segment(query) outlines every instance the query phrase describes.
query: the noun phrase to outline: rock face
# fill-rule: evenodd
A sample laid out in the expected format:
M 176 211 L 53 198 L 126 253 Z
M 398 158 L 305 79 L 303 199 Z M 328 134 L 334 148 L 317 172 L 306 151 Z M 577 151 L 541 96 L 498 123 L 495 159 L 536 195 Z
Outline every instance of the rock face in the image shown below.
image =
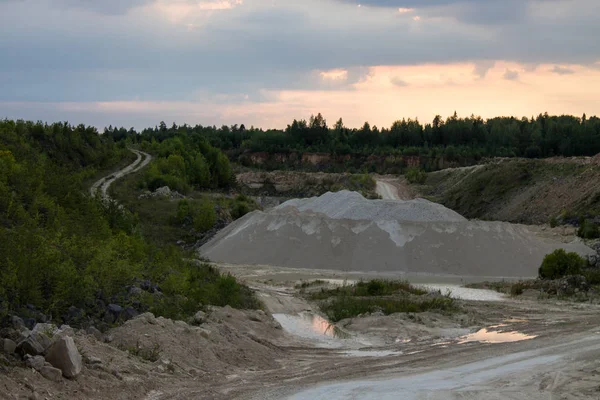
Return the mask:
M 81 372 L 83 364 L 82 362 L 82 358 L 72 338 L 68 336 L 65 336 L 57 339 L 48 350 L 46 355 L 46 359 L 52 366 L 61 370 L 63 375 L 68 378 L 74 378 Z

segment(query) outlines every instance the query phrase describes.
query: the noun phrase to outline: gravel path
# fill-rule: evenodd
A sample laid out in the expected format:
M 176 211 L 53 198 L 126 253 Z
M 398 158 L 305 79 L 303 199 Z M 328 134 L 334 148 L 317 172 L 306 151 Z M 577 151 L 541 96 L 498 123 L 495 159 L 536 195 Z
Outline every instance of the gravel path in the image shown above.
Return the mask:
M 136 160 L 130 165 L 95 182 L 90 189 L 90 193 L 94 198 L 99 189 L 103 200 L 110 200 L 110 196 L 108 194 L 109 187 L 117 180 L 127 175 L 138 171 L 147 166 L 152 159 L 151 155 L 147 153 L 132 149 L 128 149 L 137 156 Z

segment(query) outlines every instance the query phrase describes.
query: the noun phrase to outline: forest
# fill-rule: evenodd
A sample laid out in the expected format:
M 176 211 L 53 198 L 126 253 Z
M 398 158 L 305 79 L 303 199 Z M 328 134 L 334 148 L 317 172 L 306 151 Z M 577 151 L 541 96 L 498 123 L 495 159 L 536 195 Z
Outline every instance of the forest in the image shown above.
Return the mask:
M 583 116 L 579 117 L 566 115 L 551 116 L 546 113 L 531 118 L 499 117 L 485 120 L 476 116 L 461 118 L 455 114 L 445 119 L 437 115 L 431 123 L 423 124 L 414 118 L 395 121 L 390 128 L 373 126 L 366 122 L 361 128 L 347 128 L 341 118 L 331 126 L 320 113 L 307 120 L 295 120 L 284 130 L 267 130 L 239 125 L 217 127 L 198 125 L 194 126 L 173 124 L 169 127 L 163 122 L 158 126 L 137 132 L 133 129 L 117 128 L 110 126 L 103 132 L 117 141 L 127 139 L 133 142 L 143 141 L 160 142 L 173 137 L 184 137 L 190 135 L 204 138 L 213 146 L 235 156 L 245 151 L 276 153 L 303 152 L 320 152 L 341 155 L 409 155 L 472 162 L 484 157 L 515 157 L 542 158 L 556 156 L 591 156 L 600 152 L 600 118 Z

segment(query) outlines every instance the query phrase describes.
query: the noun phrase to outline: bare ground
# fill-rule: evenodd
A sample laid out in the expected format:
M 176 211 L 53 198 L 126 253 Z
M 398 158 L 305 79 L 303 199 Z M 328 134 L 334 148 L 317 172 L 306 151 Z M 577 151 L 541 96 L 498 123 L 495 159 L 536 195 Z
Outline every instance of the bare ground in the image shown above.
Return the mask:
M 200 327 L 145 315 L 107 333 L 110 344 L 79 331 L 75 340 L 87 363 L 79 379 L 53 383 L 9 357 L 10 367 L 4 367 L 0 376 L 0 399 L 52 398 L 111 399 L 266 399 L 295 398 L 363 398 L 376 394 L 378 399 L 393 398 L 391 393 L 411 389 L 404 398 L 463 398 L 560 399 L 598 398 L 600 366 L 600 308 L 594 305 L 564 302 L 506 298 L 501 301 L 460 301 L 462 312 L 449 315 L 432 313 L 383 316 L 372 315 L 342 321 L 337 325 L 351 336 L 344 339 L 310 340 L 284 330 L 270 315 L 295 315 L 301 312 L 318 313 L 318 309 L 304 300 L 293 286 L 303 279 L 331 279 L 332 284 L 338 284 L 349 277 L 320 271 L 311 276 L 309 272 L 270 267 L 222 266 L 222 270 L 236 274 L 258 291 L 267 311 L 240 311 L 229 308 L 212 308 Z M 486 344 L 475 342 L 459 344 L 460 338 L 484 327 L 493 327 L 492 331 L 518 331 L 536 338 L 513 343 Z M 368 278 L 352 274 L 353 279 Z

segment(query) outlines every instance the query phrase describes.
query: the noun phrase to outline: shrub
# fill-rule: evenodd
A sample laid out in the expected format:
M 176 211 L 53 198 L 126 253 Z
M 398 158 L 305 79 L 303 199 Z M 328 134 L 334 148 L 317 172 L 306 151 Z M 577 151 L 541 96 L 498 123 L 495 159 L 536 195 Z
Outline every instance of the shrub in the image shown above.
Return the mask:
M 421 169 L 419 168 L 411 167 L 406 170 L 405 175 L 406 178 L 410 183 L 415 184 L 424 184 L 427 178 L 427 173 Z
M 586 260 L 574 252 L 567 253 L 564 249 L 558 249 L 545 257 L 539 269 L 539 277 L 543 279 L 557 279 L 567 275 L 575 275 L 580 274 L 582 270 L 587 264 Z
M 191 224 L 196 231 L 203 233 L 213 228 L 217 220 L 217 216 L 214 205 L 210 200 L 206 199 L 198 201 L 189 201 L 184 199 L 179 201 L 175 218 L 176 223 L 183 224 Z
M 589 220 L 585 219 L 580 226 L 578 232 L 578 236 L 587 239 L 595 239 L 600 237 L 600 228 L 595 224 Z
M 233 201 L 231 208 L 231 215 L 234 220 L 238 219 L 242 217 L 248 213 L 256 209 L 256 205 L 253 200 L 242 194 L 237 196 Z
M 512 285 L 511 284 L 510 293 L 513 296 L 519 296 L 523 294 L 525 285 L 521 282 L 519 282 Z
M 552 218 L 551 216 L 549 223 L 550 227 L 554 228 L 554 227 L 558 226 L 558 222 L 557 218 L 553 216 Z

